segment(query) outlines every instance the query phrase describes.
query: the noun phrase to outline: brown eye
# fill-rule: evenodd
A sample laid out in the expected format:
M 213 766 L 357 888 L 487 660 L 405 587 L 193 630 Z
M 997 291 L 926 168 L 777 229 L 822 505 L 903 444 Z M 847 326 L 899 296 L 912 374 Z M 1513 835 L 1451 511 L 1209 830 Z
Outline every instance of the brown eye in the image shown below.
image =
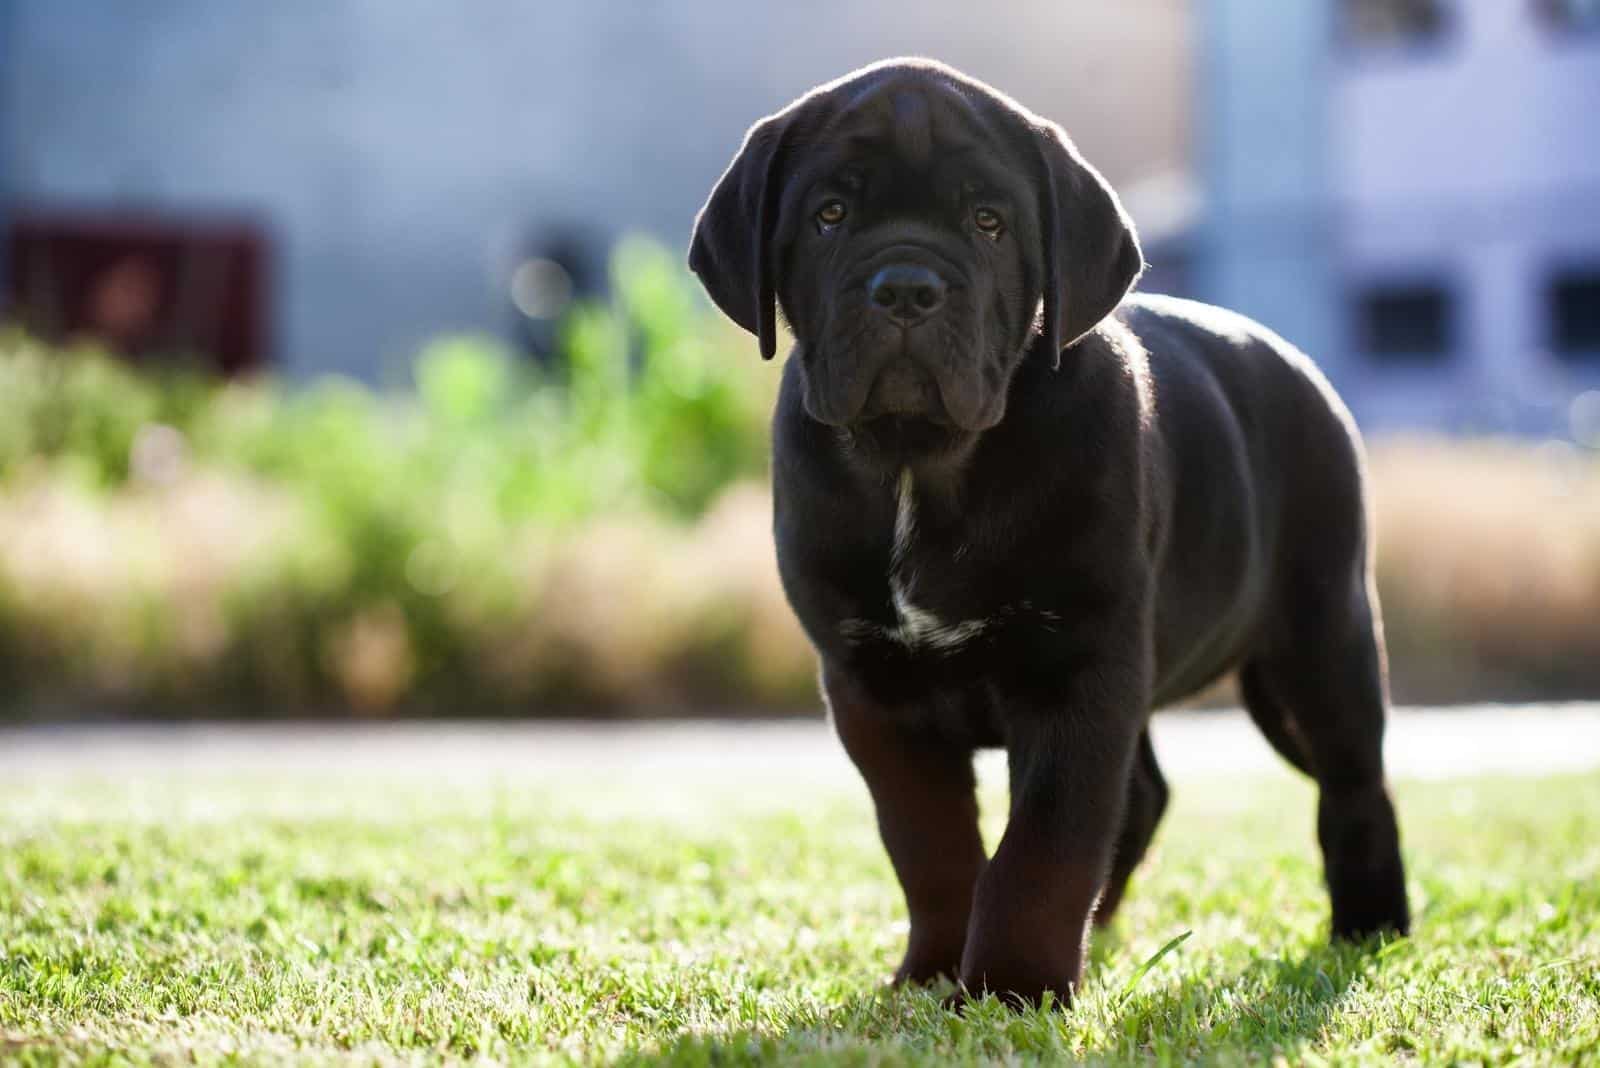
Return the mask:
M 991 236 L 997 236 L 1002 228 L 1003 222 L 999 214 L 991 209 L 985 208 L 977 208 L 974 214 L 974 223 L 980 231 Z
M 816 213 L 816 219 L 822 226 L 829 227 L 836 226 L 844 220 L 847 213 L 844 203 L 837 199 L 826 201 Z

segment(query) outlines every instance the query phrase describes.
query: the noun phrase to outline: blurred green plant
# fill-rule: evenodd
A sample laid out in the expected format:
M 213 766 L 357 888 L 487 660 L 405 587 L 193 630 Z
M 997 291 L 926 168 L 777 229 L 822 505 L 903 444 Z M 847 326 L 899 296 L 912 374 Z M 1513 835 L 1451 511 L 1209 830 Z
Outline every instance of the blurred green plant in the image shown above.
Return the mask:
M 141 373 L 89 347 L 54 350 L 16 333 L 0 335 L 0 484 L 41 463 L 66 466 L 90 487 L 115 488 L 130 479 L 139 431 L 157 424 L 180 432 L 196 460 L 233 467 L 314 490 L 330 508 L 371 513 L 411 500 L 426 508 L 458 488 L 485 495 L 503 519 L 571 520 L 618 508 L 646 507 L 681 517 L 697 516 L 721 489 L 739 477 L 760 477 L 765 467 L 765 424 L 772 386 L 728 351 L 742 346 L 699 297 L 673 255 L 651 242 L 635 238 L 621 242 L 613 262 L 614 301 L 580 306 L 564 322 L 560 357 L 549 371 L 519 361 L 499 341 L 481 336 L 447 336 L 425 347 L 414 364 L 415 392 L 388 396 L 346 379 L 324 378 L 291 390 L 269 379 L 223 385 L 186 372 Z
M 530 696 L 562 700 L 629 699 L 641 685 L 670 694 L 674 677 L 735 694 L 742 653 L 723 655 L 741 612 L 702 604 L 702 621 L 673 617 L 677 632 L 616 637 L 651 646 L 614 655 L 601 650 L 608 638 L 575 638 L 588 598 L 613 599 L 624 591 L 567 590 L 565 605 L 544 603 L 595 524 L 624 520 L 664 544 L 689 537 L 693 525 L 732 484 L 765 474 L 767 414 L 776 377 L 740 351 L 750 346 L 706 304 L 674 255 L 646 240 L 628 239 L 615 250 L 611 301 L 578 306 L 562 324 L 560 353 L 549 368 L 525 362 L 490 337 L 446 336 L 425 347 L 414 364 L 415 391 L 384 392 L 338 377 L 290 387 L 269 378 L 223 383 L 183 371 L 139 372 L 89 347 L 51 348 L 16 333 L 0 335 L 0 537 L 39 548 L 24 562 L 0 550 L 0 672 L 9 663 L 13 691 L 35 689 L 41 680 L 169 701 L 187 691 L 269 701 L 339 700 L 382 707 L 417 697 Z M 158 561 L 139 582 L 99 552 L 118 538 Z M 181 653 L 194 614 L 217 616 L 201 648 Z M 187 499 L 206 521 L 172 530 L 171 512 Z M 654 572 L 638 542 L 614 566 Z M 217 572 L 201 594 L 185 571 Z M 46 516 L 74 535 L 66 540 L 40 525 Z

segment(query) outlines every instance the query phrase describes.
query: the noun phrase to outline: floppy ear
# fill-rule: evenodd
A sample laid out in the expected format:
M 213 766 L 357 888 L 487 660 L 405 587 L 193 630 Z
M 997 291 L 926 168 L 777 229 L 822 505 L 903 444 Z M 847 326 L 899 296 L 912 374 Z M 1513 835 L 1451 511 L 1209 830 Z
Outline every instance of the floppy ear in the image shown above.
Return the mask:
M 1040 159 L 1040 218 L 1044 249 L 1043 332 L 1055 366 L 1059 367 L 1060 352 L 1086 335 L 1116 307 L 1133 285 L 1144 267 L 1135 229 L 1114 191 L 1098 172 L 1084 160 L 1062 130 L 1055 123 L 1039 122 L 1032 127 Z
M 780 114 L 764 119 L 749 130 L 741 148 L 723 174 L 696 218 L 688 262 L 717 306 L 737 324 L 757 336 L 762 357 L 770 360 L 775 353 L 775 288 L 769 250 L 781 192 L 780 155 L 788 118 Z

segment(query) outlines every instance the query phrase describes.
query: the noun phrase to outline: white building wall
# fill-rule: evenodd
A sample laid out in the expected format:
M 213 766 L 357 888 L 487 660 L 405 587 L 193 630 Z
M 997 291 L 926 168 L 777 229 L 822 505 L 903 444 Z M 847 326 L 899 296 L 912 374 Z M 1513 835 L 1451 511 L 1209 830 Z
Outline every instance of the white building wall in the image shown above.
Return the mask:
M 1595 138 L 1600 126 L 1600 41 L 1558 32 L 1535 14 L 1538 5 L 1528 0 L 1448 0 L 1455 15 L 1440 42 L 1392 52 L 1342 50 L 1334 71 L 1332 104 L 1335 174 L 1341 197 L 1353 207 L 1379 210 L 1415 202 L 1446 208 L 1536 200 L 1557 192 L 1600 188 L 1600 157 Z
M 1451 0 L 1452 21 L 1440 40 L 1412 48 L 1340 51 L 1332 70 L 1329 111 L 1340 284 L 1347 294 L 1374 280 L 1427 276 L 1447 281 L 1455 293 L 1461 345 L 1445 369 L 1379 368 L 1357 357 L 1351 364 L 1359 413 L 1370 426 L 1440 423 L 1462 429 L 1489 430 L 1559 426 L 1566 398 L 1600 380 L 1600 369 L 1561 363 L 1547 352 L 1546 278 L 1558 265 L 1583 261 L 1600 265 L 1600 37 L 1564 34 L 1538 18 L 1535 4 L 1521 0 Z M 1349 314 L 1342 317 L 1345 347 L 1354 347 Z

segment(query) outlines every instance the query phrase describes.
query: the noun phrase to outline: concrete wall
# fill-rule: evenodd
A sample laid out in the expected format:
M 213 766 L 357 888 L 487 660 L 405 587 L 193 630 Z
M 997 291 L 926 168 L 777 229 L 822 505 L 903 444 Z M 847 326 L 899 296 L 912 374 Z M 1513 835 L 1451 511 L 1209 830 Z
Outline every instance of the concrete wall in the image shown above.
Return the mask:
M 1256 317 L 1316 357 L 1337 378 L 1340 373 L 1329 210 L 1331 189 L 1326 88 L 1331 37 L 1328 7 L 1320 2 L 1271 3 L 1260 0 L 1206 0 L 1200 40 L 1203 114 L 1197 121 L 1197 140 L 1207 199 L 1196 278 L 1200 296 Z
M 16 64 L 11 27 L 13 13 L 11 5 L 0 4 L 0 236 L 7 232 L 10 179 L 13 164 L 11 142 L 8 131 L 9 109 L 4 105 L 7 98 L 8 81 L 6 72 L 14 69 Z M 4 292 L 7 280 L 4 256 L 0 256 L 0 292 Z
M 1600 100 L 1600 36 L 1561 35 L 1537 17 L 1535 4 L 1502 0 L 1451 0 L 1449 26 L 1441 38 L 1418 45 L 1364 48 L 1341 40 L 1337 0 L 1282 4 L 1259 0 L 1206 0 L 1200 18 L 1202 108 L 1196 130 L 1209 210 L 1197 247 L 1196 277 L 1203 295 L 1258 317 L 1307 350 L 1329 373 L 1364 424 L 1372 428 L 1427 425 L 1475 431 L 1561 429 L 1569 398 L 1600 383 L 1600 367 L 1562 363 L 1543 351 L 1549 325 L 1544 284 L 1556 265 L 1600 261 L 1600 155 L 1595 102 Z M 1383 366 L 1359 349 L 1354 296 L 1372 283 L 1421 278 L 1443 280 L 1455 294 L 1458 348 L 1438 366 Z
M 1339 199 L 1338 255 L 1345 289 L 1388 276 L 1445 278 L 1456 294 L 1462 345 L 1442 372 L 1362 366 L 1369 422 L 1387 425 L 1426 421 L 1477 429 L 1503 429 L 1559 417 L 1564 398 L 1600 381 L 1600 367 L 1587 369 L 1556 360 L 1545 349 L 1548 321 L 1543 288 L 1552 268 L 1577 261 L 1600 262 L 1600 39 L 1562 34 L 1534 16 L 1534 5 L 1493 0 L 1456 0 L 1453 22 L 1440 41 L 1417 50 L 1346 54 L 1335 66 L 1330 98 L 1333 175 Z
M 279 363 L 291 371 L 340 370 L 368 377 L 397 377 L 421 341 L 444 330 L 510 328 L 505 282 L 529 235 L 547 224 L 574 223 L 601 236 L 641 227 L 684 246 L 694 212 L 751 122 L 816 83 L 883 56 L 924 52 L 950 61 L 1065 123 L 1116 181 L 1181 166 L 1186 146 L 1188 52 L 1183 0 L 1133 0 L 1115 5 L 1063 5 L 1047 0 L 1008 5 L 1003 18 L 963 0 L 757 4 L 720 0 L 662 4 L 480 0 L 460 5 L 404 0 L 280 3 L 210 0 L 4 0 L 12 48 L 0 76 L 0 147 L 15 203 L 102 209 L 229 213 L 258 219 L 275 247 L 274 335 Z

